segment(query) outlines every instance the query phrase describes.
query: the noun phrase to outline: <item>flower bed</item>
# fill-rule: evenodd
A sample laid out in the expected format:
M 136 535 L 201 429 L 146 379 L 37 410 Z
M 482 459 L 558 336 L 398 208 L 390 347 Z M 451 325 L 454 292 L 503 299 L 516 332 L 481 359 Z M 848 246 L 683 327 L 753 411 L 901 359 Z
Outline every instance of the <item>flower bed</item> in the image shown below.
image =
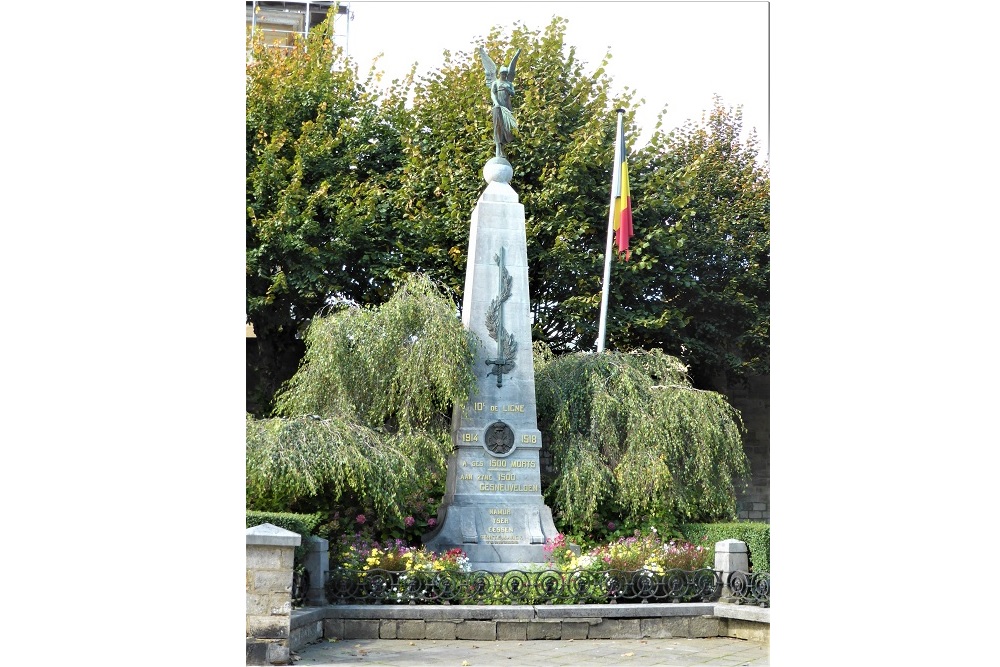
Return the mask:
M 458 548 L 443 554 L 436 554 L 423 548 L 409 547 L 401 541 L 369 542 L 359 535 L 342 538 L 332 551 L 333 563 L 326 589 L 328 598 L 332 603 L 419 604 L 599 604 L 613 602 L 673 602 L 712 601 L 718 599 L 722 587 L 721 574 L 707 567 L 713 555 L 700 546 L 672 541 L 663 542 L 654 531 L 649 535 L 634 535 L 591 550 L 585 554 L 576 555 L 561 534 L 546 543 L 544 550 L 549 563 L 534 569 L 503 572 L 470 571 L 468 557 Z
M 721 574 L 708 568 L 692 571 L 673 569 L 656 574 L 647 570 L 630 571 L 594 569 L 491 572 L 479 570 L 468 572 L 384 570 L 377 568 L 362 572 L 339 569 L 330 572 L 327 588 L 328 599 L 335 604 L 435 604 L 488 605 L 591 604 L 649 602 L 708 602 L 717 600 L 722 587 Z

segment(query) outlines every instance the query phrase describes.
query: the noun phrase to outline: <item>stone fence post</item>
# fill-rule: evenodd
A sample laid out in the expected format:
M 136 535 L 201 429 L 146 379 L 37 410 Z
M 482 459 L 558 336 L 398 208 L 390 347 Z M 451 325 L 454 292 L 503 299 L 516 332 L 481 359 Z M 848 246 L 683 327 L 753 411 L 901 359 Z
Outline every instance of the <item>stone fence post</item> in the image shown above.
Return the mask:
M 745 542 L 734 539 L 728 539 L 715 543 L 715 569 L 722 572 L 723 588 L 720 601 L 725 603 L 734 601 L 728 582 L 729 575 L 735 571 L 749 572 L 748 548 Z
M 326 577 L 329 567 L 329 555 L 328 540 L 313 535 L 305 539 L 308 549 L 305 555 L 304 566 L 309 575 L 309 586 L 305 600 L 305 604 L 311 606 L 323 606 L 327 605 L 325 589 Z
M 246 665 L 288 665 L 291 661 L 289 642 L 291 614 L 291 596 L 293 576 L 294 550 L 301 542 L 301 536 L 268 523 L 246 529 Z

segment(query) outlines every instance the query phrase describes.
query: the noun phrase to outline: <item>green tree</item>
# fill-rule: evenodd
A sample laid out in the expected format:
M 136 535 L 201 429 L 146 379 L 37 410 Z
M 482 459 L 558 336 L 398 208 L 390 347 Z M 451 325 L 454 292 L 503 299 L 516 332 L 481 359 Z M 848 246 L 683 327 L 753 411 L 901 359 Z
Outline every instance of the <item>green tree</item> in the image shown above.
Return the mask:
M 636 152 L 634 186 L 636 241 L 635 262 L 615 267 L 615 294 L 609 314 L 609 338 L 617 348 L 659 348 L 673 352 L 690 366 L 698 386 L 711 386 L 713 378 L 723 374 L 732 379 L 744 379 L 750 374 L 767 372 L 769 364 L 769 177 L 766 165 L 759 164 L 756 133 L 741 144 L 742 118 L 740 110 L 726 108 L 718 97 L 708 118 L 700 123 L 689 122 L 667 134 L 657 130 L 648 146 Z
M 768 369 L 769 182 L 766 167 L 757 164 L 756 138 L 740 145 L 741 115 L 717 101 L 707 121 L 689 123 L 669 133 L 656 131 L 651 143 L 629 156 L 636 231 L 631 262 L 613 261 L 608 343 L 609 349 L 664 349 L 687 362 L 699 386 L 722 371 L 740 378 Z M 515 84 L 514 111 L 520 126 L 517 140 L 507 147 L 515 172 L 514 185 L 525 207 L 534 339 L 546 343 L 556 354 L 591 348 L 597 337 L 616 108 L 625 108 L 626 144 L 632 146 L 635 136 L 633 92 L 612 100 L 604 67 L 610 54 L 593 71 L 575 57 L 575 49 L 565 42 L 565 20 L 556 18 L 541 31 L 515 26 L 508 37 L 496 28 L 485 39 L 485 48 L 498 62 L 522 47 Z M 467 52 L 447 53 L 444 66 L 417 81 L 408 135 L 403 135 L 407 161 L 397 200 L 402 223 L 397 229 L 396 252 L 403 271 L 427 271 L 459 297 L 463 291 L 470 210 L 484 186 L 479 169 L 492 155 L 488 93 L 475 45 Z
M 346 494 L 384 516 L 403 517 L 397 500 L 418 489 L 428 489 L 432 478 L 444 471 L 446 456 L 451 449 L 450 424 L 452 404 L 465 402 L 474 383 L 472 374 L 473 342 L 455 315 L 457 306 L 424 276 L 411 276 L 394 296 L 380 307 L 347 307 L 313 319 L 305 337 L 306 355 L 300 368 L 276 399 L 276 417 L 262 420 L 247 416 L 247 502 L 250 509 L 299 512 L 332 511 Z
M 247 320 L 254 325 L 257 350 L 248 351 L 248 375 L 258 381 L 248 389 L 248 408 L 258 415 L 268 413 L 275 390 L 292 375 L 305 350 L 299 338 L 313 315 L 326 304 L 338 299 L 365 303 L 375 293 L 384 302 L 393 288 L 382 283 L 378 264 L 392 212 L 385 202 L 394 176 L 401 168 L 400 138 L 394 120 L 403 108 L 404 86 L 393 86 L 384 95 L 374 92 L 373 75 L 360 84 L 351 64 L 331 41 L 329 20 L 287 50 L 265 47 L 260 36 L 249 38 L 246 89 L 246 160 L 247 182 L 246 220 Z
M 546 496 L 558 520 L 579 532 L 593 531 L 609 516 L 636 524 L 644 517 L 673 528 L 687 522 L 734 518 L 736 509 L 735 482 L 749 476 L 749 466 L 742 445 L 740 416 L 721 394 L 692 387 L 684 363 L 657 350 L 646 352 L 575 353 L 554 357 L 536 354 L 536 390 L 539 427 L 553 456 L 557 474 L 546 488 Z
M 525 207 L 534 337 L 559 353 L 591 349 L 597 336 L 616 108 L 625 108 L 626 144 L 632 147 L 635 137 L 633 92 L 612 99 L 603 61 L 593 69 L 576 58 L 575 49 L 565 42 L 566 20 L 557 18 L 540 31 L 516 24 L 507 34 L 497 27 L 466 52 L 446 53 L 441 69 L 378 89 L 372 73 L 362 85 L 335 49 L 305 44 L 284 54 L 262 51 L 248 71 L 248 317 L 257 331 L 260 362 L 250 359 L 263 378 L 253 401 L 255 414 L 266 414 L 274 390 L 293 372 L 304 351 L 300 338 L 307 321 L 324 305 L 339 299 L 374 305 L 384 302 L 409 272 L 426 273 L 462 302 L 470 212 L 484 187 L 480 169 L 493 154 L 488 90 L 476 50 L 481 43 L 498 63 L 522 47 L 513 102 L 520 133 L 507 149 L 515 171 L 514 185 Z M 738 377 L 768 370 L 769 184 L 766 166 L 758 165 L 755 139 L 740 145 L 741 116 L 717 103 L 708 120 L 667 133 L 657 131 L 649 145 L 629 155 L 636 232 L 631 262 L 612 262 L 608 349 L 662 349 L 684 360 L 699 387 L 721 372 Z

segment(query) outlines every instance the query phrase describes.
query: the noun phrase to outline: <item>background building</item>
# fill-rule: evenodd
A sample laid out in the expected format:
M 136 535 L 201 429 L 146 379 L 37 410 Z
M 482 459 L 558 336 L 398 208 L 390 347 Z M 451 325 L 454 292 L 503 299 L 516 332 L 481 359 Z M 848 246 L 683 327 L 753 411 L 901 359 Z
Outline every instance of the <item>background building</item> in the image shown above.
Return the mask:
M 335 40 L 348 52 L 349 30 L 351 15 L 349 2 L 319 1 L 262 1 L 254 0 L 246 2 L 246 24 L 251 30 L 262 32 L 267 44 L 281 48 L 289 48 L 293 45 L 296 34 L 304 36 L 327 17 L 330 12 L 337 12 L 333 21 Z

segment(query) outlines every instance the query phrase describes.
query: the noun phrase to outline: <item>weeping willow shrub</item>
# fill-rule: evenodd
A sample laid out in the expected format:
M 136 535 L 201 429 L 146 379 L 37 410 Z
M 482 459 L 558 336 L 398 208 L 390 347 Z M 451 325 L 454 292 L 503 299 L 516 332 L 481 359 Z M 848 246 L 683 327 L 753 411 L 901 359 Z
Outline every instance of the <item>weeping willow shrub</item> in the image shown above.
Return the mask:
M 333 501 L 348 491 L 382 516 L 403 517 L 396 500 L 421 485 L 431 472 L 444 470 L 450 446 L 450 410 L 453 403 L 465 403 L 473 386 L 473 342 L 456 316 L 457 308 L 427 277 L 411 276 L 388 302 L 376 308 L 349 308 L 313 319 L 305 336 L 306 352 L 299 370 L 276 397 L 275 418 L 259 420 L 247 417 L 247 500 L 256 509 L 283 509 L 319 495 Z
M 650 516 L 674 526 L 687 521 L 705 521 L 733 518 L 736 512 L 735 483 L 749 476 L 749 465 L 742 446 L 743 425 L 739 413 L 719 394 L 693 388 L 682 362 L 657 350 L 628 353 L 614 352 L 599 354 L 579 353 L 553 357 L 536 347 L 536 393 L 538 421 L 558 472 L 546 491 L 547 500 L 561 521 L 581 531 L 592 530 L 607 513 L 635 522 Z

